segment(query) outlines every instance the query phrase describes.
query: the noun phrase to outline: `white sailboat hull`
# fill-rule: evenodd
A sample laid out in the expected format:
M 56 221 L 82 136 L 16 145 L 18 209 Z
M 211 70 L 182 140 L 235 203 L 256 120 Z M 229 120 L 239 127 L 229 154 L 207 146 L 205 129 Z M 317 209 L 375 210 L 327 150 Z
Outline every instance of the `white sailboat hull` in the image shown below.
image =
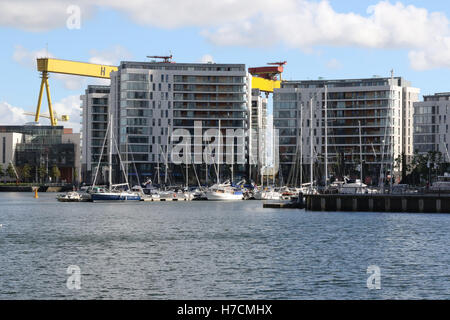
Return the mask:
M 241 193 L 234 193 L 222 192 L 210 191 L 206 191 L 205 194 L 208 200 L 217 201 L 230 201 L 243 200 L 243 194 Z

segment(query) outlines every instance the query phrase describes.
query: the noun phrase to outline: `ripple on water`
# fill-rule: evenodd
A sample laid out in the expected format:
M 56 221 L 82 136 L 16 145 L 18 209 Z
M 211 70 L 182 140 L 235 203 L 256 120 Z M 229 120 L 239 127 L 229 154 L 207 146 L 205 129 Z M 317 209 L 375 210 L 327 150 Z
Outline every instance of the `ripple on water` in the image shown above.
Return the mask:
M 450 216 L 444 215 L 308 212 L 297 210 L 262 209 L 262 203 L 256 200 L 232 203 L 214 202 L 147 203 L 126 204 L 57 203 L 53 194 L 41 194 L 39 199 L 34 199 L 27 194 L 12 194 L 0 193 L 0 251 L 0 299 L 249 299 L 448 299 L 450 295 L 449 254 L 447 248 L 450 236 Z M 79 265 L 82 272 L 82 289 L 74 293 L 66 288 L 68 265 Z M 371 291 L 366 287 L 368 265 L 378 265 L 381 269 L 382 290 Z

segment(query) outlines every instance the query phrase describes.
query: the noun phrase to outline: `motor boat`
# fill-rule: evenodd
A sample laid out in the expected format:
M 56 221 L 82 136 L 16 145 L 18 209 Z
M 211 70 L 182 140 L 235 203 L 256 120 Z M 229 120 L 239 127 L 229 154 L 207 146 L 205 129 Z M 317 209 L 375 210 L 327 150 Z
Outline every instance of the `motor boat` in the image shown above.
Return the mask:
M 432 193 L 450 193 L 450 173 L 445 173 L 444 176 L 438 176 L 437 181 L 434 182 L 429 188 L 429 192 Z
M 369 190 L 367 185 L 363 183 L 362 183 L 360 179 L 356 179 L 355 181 L 350 180 L 346 180 L 345 183 L 341 184 L 339 188 L 339 193 L 344 194 L 365 194 L 369 193 Z
M 61 202 L 79 202 L 83 200 L 82 197 L 82 195 L 77 192 L 73 191 L 72 191 L 65 194 L 58 194 L 57 196 L 57 200 Z
M 280 200 L 282 196 L 279 189 L 266 187 L 266 188 L 259 190 L 254 193 L 254 198 L 257 200 Z
M 205 191 L 205 195 L 208 200 L 219 201 L 224 201 L 243 200 L 244 196 L 243 191 L 239 189 L 233 187 L 229 184 L 216 184 L 211 187 L 207 190 Z

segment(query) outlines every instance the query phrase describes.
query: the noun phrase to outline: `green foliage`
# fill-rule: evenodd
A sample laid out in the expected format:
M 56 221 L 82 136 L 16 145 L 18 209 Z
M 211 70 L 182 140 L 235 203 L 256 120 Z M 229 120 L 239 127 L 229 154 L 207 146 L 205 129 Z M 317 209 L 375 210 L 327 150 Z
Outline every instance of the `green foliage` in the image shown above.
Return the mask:
M 13 167 L 11 163 L 10 162 L 7 168 L 7 173 L 9 177 L 14 179 L 15 177 L 16 179 L 16 175 Z
M 38 175 L 41 181 L 41 182 L 45 179 L 46 175 L 46 168 L 43 166 L 42 166 L 37 169 L 38 171 Z
M 410 183 L 423 185 L 429 182 L 429 181 L 433 175 L 442 175 L 446 168 L 446 164 L 444 162 L 444 158 L 440 152 L 433 151 L 426 154 L 419 154 L 416 152 L 414 153 L 410 167 L 411 172 L 410 176 Z
M 61 174 L 59 169 L 55 164 L 51 169 L 51 175 L 52 179 L 54 179 L 56 181 L 60 178 Z
M 31 177 L 31 166 L 27 164 L 25 164 L 22 169 L 22 176 L 25 181 L 28 181 Z

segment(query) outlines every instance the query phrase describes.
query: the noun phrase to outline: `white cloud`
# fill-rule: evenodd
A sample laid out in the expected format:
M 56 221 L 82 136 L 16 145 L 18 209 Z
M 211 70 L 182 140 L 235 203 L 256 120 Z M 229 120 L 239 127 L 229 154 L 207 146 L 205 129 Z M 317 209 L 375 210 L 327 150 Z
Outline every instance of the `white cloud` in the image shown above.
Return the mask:
M 0 124 L 5 125 L 22 125 L 27 122 L 28 122 L 32 121 L 28 119 L 26 115 L 24 115 L 25 110 L 21 108 L 13 106 L 8 103 L 4 101 L 0 101 Z
M 63 115 L 69 115 L 69 121 L 65 122 L 59 121 L 58 124 L 68 128 L 73 128 L 75 133 L 80 131 L 80 121 L 81 101 L 79 95 L 72 95 L 53 103 L 53 109 L 57 117 L 61 117 Z M 1 101 L 0 104 L 0 124 L 5 125 L 23 125 L 26 123 L 35 121 L 34 120 L 33 116 L 23 114 L 25 113 L 35 113 L 34 109 L 31 111 L 17 106 L 13 106 L 5 101 Z M 42 116 L 38 122 L 45 124 L 50 124 L 50 120 Z M 42 106 L 41 114 L 49 116 L 46 106 Z
M 33 69 L 37 71 L 36 59 L 45 57 L 54 58 L 56 57 L 52 53 L 47 51 L 47 49 L 29 50 L 24 47 L 20 45 L 15 45 L 13 55 L 13 60 L 23 66 L 27 68 Z M 83 78 L 80 77 L 62 74 L 53 74 L 49 77 L 54 77 L 62 82 L 64 87 L 69 90 L 80 90 L 84 85 Z
M 341 69 L 343 67 L 341 62 L 334 58 L 332 58 L 326 63 L 326 67 L 329 69 L 334 70 Z
M 25 67 L 30 68 L 37 68 L 36 61 L 37 58 L 50 57 L 50 58 L 55 57 L 45 49 L 42 49 L 31 51 L 20 45 L 16 45 L 14 48 L 13 56 L 13 60 Z
M 71 15 L 68 9 L 75 1 L 69 0 L 2 0 L 0 3 L 0 26 L 11 27 L 28 31 L 37 32 L 66 27 L 67 21 Z M 95 9 L 94 0 L 92 4 L 86 0 L 76 1 L 81 11 L 81 19 L 89 19 Z
M 98 50 L 94 49 L 90 51 L 91 58 L 89 60 L 90 63 L 109 65 L 117 65 L 123 60 L 127 60 L 132 58 L 132 54 L 124 47 L 119 45 L 115 45 L 104 50 Z
M 201 63 L 214 63 L 214 61 L 213 57 L 209 54 L 206 54 L 202 56 L 200 60 Z
M 122 60 L 126 60 L 132 57 L 131 53 L 125 48 L 119 45 L 115 45 L 104 50 L 98 50 L 94 49 L 90 51 L 91 58 L 89 58 L 88 62 L 93 63 L 109 65 L 117 65 Z M 29 50 L 20 45 L 16 45 L 13 54 L 13 60 L 27 68 L 37 70 L 36 61 L 37 58 L 48 57 L 55 58 L 55 55 L 45 49 Z M 90 84 L 109 85 L 110 81 L 109 79 L 98 79 L 92 78 L 88 79 L 80 76 L 53 73 L 50 76 L 62 82 L 63 85 L 67 90 L 78 91 L 86 87 L 88 83 Z
M 198 27 L 202 29 L 201 34 L 214 44 L 226 46 L 252 46 L 261 47 L 281 44 L 307 52 L 311 52 L 318 46 L 375 48 L 380 49 L 408 49 L 411 67 L 418 70 L 443 67 L 450 67 L 450 35 L 449 20 L 443 13 L 433 12 L 411 5 L 405 5 L 400 2 L 381 1 L 369 7 L 365 15 L 351 12 L 340 13 L 336 11 L 327 0 L 316 1 L 308 0 L 225 0 L 221 1 L 199 0 L 182 1 L 176 0 L 91 0 L 80 0 L 76 2 L 81 8 L 82 20 L 90 17 L 97 7 L 109 8 L 126 14 L 133 21 L 138 24 L 165 28 Z M 67 0 L 44 0 L 40 1 L 24 0 L 3 0 L 0 4 L 0 25 L 37 31 L 60 27 L 64 26 L 68 17 L 66 10 L 72 1 Z
M 394 5 L 387 1 L 382 1 L 368 8 L 366 17 L 353 13 L 337 13 L 326 0 L 316 3 L 303 0 L 296 1 L 286 0 L 276 4 L 277 8 L 263 11 L 257 16 L 232 24 L 227 24 L 212 30 L 208 30 L 203 33 L 209 40 L 218 45 L 241 45 L 253 46 L 274 45 L 280 43 L 303 50 L 310 50 L 315 46 L 354 47 L 386 49 L 411 49 L 409 56 L 412 68 L 419 70 L 441 67 L 450 67 L 450 36 L 449 21 L 443 13 L 430 13 L 425 9 L 418 8 L 412 5 L 406 6 L 399 2 Z
M 53 108 L 58 116 L 67 115 L 69 116 L 69 122 L 58 122 L 58 125 L 63 125 L 68 128 L 73 128 L 75 133 L 80 131 L 80 124 L 81 116 L 80 118 L 81 104 L 80 95 L 72 95 L 67 97 L 66 97 L 53 104 Z
M 151 1 L 143 0 L 95 0 L 97 4 L 109 7 L 126 13 L 134 21 L 139 24 L 168 28 L 175 28 L 189 26 L 207 27 L 212 26 L 217 26 L 224 23 L 237 22 L 251 17 L 260 13 L 265 8 L 269 9 L 275 5 L 277 1 L 269 0 L 224 0 L 220 1 L 200 0 L 178 1 L 180 0 L 155 0 Z

